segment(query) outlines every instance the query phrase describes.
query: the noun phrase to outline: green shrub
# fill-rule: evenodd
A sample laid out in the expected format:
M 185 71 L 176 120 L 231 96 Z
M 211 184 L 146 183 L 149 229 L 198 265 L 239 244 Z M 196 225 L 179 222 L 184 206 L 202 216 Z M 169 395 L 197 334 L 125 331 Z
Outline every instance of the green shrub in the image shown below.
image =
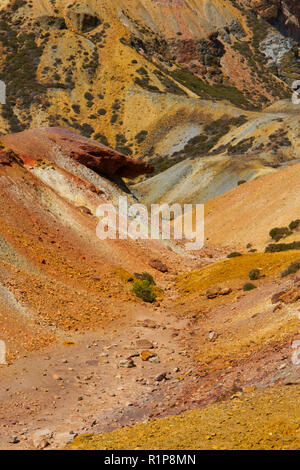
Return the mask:
M 243 287 L 243 291 L 245 291 L 245 292 L 253 290 L 257 288 L 254 284 L 250 283 L 246 283 Z
M 295 274 L 299 269 L 300 271 L 300 261 L 298 261 L 293 263 L 281 273 L 281 277 L 285 277 L 291 274 Z
M 248 275 L 250 280 L 256 280 L 260 279 L 261 275 L 260 270 L 258 269 L 253 269 L 249 271 Z
M 145 281 L 135 281 L 133 285 L 132 291 L 137 297 L 141 299 L 145 302 L 151 303 L 155 302 L 156 298 L 156 295 L 152 288 L 152 287 L 147 280 L 143 280 Z
M 298 219 L 294 221 L 292 221 L 289 225 L 289 229 L 292 231 L 297 229 L 300 225 L 300 220 Z
M 242 256 L 242 254 L 238 252 L 234 252 L 230 254 L 226 257 L 229 258 L 233 258 Z
M 270 244 L 266 247 L 265 252 L 266 253 L 271 253 L 287 251 L 292 250 L 300 250 L 300 241 L 295 242 L 294 240 L 294 242 L 286 244 L 283 243 L 279 244 Z
M 292 234 L 292 233 L 288 227 L 283 227 L 279 228 L 273 228 L 269 233 L 270 237 L 277 242 L 281 239 L 286 237 Z
M 151 274 L 150 274 L 146 272 L 140 273 L 142 274 L 136 273 L 134 274 L 135 278 L 142 281 L 146 281 L 148 284 L 148 286 L 156 284 Z

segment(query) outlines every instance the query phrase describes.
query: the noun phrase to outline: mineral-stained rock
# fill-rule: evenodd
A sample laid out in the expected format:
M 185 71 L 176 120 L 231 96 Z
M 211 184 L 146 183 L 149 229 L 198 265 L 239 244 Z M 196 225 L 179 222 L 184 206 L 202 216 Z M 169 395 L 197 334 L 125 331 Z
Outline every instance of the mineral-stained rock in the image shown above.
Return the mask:
M 48 446 L 49 444 L 49 440 L 52 439 L 53 435 L 53 433 L 51 430 L 47 429 L 43 429 L 35 431 L 32 437 L 33 443 L 36 448 L 42 449 Z
M 286 291 L 281 291 L 279 292 L 274 294 L 271 299 L 271 303 L 273 304 L 277 304 L 279 302 L 282 295 L 285 294 Z
M 127 359 L 125 360 L 121 360 L 119 364 L 121 366 L 119 367 L 126 368 L 131 368 L 135 367 L 135 365 L 132 359 Z
M 140 339 L 136 341 L 136 345 L 138 349 L 139 348 L 146 350 L 147 349 L 151 349 L 153 348 L 153 344 L 148 340 L 144 339 Z
M 14 151 L 25 163 L 29 161 L 32 164 L 39 160 L 47 160 L 59 165 L 59 156 L 63 154 L 93 170 L 99 174 L 111 177 L 116 176 L 131 178 L 144 174 L 153 172 L 153 167 L 148 164 L 126 156 L 116 151 L 97 142 L 62 128 L 42 128 L 40 129 L 32 129 L 22 132 L 1 137 L 1 141 L 5 144 L 6 147 Z
M 156 324 L 153 320 L 149 319 L 145 319 L 142 323 L 142 326 L 147 328 L 151 328 L 155 329 L 157 325 Z
M 226 288 L 226 287 L 224 288 L 212 288 L 207 290 L 206 293 L 206 297 L 209 299 L 213 299 L 219 296 L 225 296 L 230 294 L 231 292 L 232 294 L 232 289 L 230 288 Z
M 166 379 L 167 374 L 166 372 L 162 372 L 162 373 L 156 375 L 155 377 L 155 381 L 158 381 L 159 382 Z
M 152 268 L 157 270 L 163 273 L 164 273 L 168 272 L 168 268 L 161 260 L 157 259 L 154 259 L 150 261 L 149 264 Z
M 280 297 L 280 300 L 286 304 L 291 304 L 297 302 L 300 298 L 300 291 L 296 290 L 292 290 L 285 293 Z
M 277 17 L 279 12 L 281 1 L 282 0 L 252 0 L 251 2 L 251 6 L 256 9 L 259 14 L 264 18 L 267 20 L 275 20 Z
M 12 157 L 9 152 L 1 151 L 0 152 L 0 165 L 5 165 L 10 166 L 12 161 Z
M 216 298 L 219 294 L 220 292 L 220 288 L 211 288 L 213 289 L 209 289 L 206 291 L 206 295 L 208 299 L 212 299 Z
M 147 351 L 142 351 L 141 354 L 141 359 L 144 361 L 148 361 L 150 358 L 155 356 L 156 354 L 152 352 L 145 350 Z

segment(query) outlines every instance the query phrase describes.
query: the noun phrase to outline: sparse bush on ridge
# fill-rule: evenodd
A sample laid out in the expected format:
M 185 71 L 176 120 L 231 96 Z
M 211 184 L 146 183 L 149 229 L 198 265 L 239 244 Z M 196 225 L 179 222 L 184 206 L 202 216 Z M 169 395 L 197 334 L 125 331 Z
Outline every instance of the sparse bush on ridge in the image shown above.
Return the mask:
M 292 234 L 291 230 L 287 227 L 282 227 L 278 228 L 273 228 L 269 233 L 270 237 L 277 242 L 281 239 L 286 237 Z
M 245 291 L 245 292 L 253 290 L 257 288 L 254 284 L 250 283 L 246 283 L 243 287 L 243 291 Z
M 232 252 L 234 253 L 229 253 L 231 254 L 227 255 L 227 258 L 233 258 L 242 256 L 242 254 L 238 252 Z
M 294 262 L 287 268 L 281 273 L 281 277 L 285 277 L 291 274 L 294 274 L 300 270 L 300 261 L 296 261 L 298 262 Z
M 289 229 L 292 231 L 298 229 L 300 225 L 300 220 L 298 219 L 294 221 L 292 221 L 289 225 Z
M 151 274 L 147 273 L 148 272 L 144 272 L 140 274 L 139 273 L 135 273 L 134 275 L 136 279 L 143 281 L 147 281 L 149 284 L 150 285 L 154 285 L 156 284 Z
M 257 280 L 261 278 L 261 273 L 259 269 L 253 269 L 249 271 L 248 275 L 250 280 L 255 281 L 253 280 Z
M 153 290 L 151 285 L 149 285 L 148 281 L 144 280 L 145 281 L 135 281 L 133 285 L 132 291 L 137 297 L 142 299 L 145 302 L 153 303 L 156 299 L 156 295 L 154 291 Z
M 300 250 L 300 241 L 296 242 L 295 242 L 284 244 L 285 243 L 275 244 L 270 244 L 266 247 L 265 252 L 266 253 L 273 253 L 286 251 L 293 250 Z
M 153 286 L 155 286 L 155 282 L 153 278 L 149 273 L 145 272 L 144 272 L 140 274 L 139 273 L 135 273 L 134 275 L 137 280 L 134 282 L 133 286 L 132 291 L 137 297 L 141 299 L 145 302 L 151 303 L 155 302 L 157 296 L 153 289 Z

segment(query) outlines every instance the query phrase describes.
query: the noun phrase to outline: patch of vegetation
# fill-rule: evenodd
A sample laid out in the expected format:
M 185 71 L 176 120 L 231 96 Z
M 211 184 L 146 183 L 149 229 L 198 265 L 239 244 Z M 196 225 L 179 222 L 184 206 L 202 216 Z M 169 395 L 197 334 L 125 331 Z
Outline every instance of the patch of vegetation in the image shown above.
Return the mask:
M 145 141 L 146 137 L 147 139 L 148 132 L 145 130 L 140 131 L 135 137 L 135 141 L 136 140 L 138 144 L 140 144 Z
M 228 259 L 239 257 L 243 255 L 239 252 L 233 252 L 231 253 L 228 255 L 227 254 L 227 258 L 230 258 Z
M 253 280 L 257 280 L 261 278 L 261 273 L 259 269 L 253 269 L 249 271 L 248 275 L 250 280 L 255 281 Z
M 163 74 L 161 70 L 155 70 L 154 73 L 158 78 L 162 84 L 165 88 L 165 92 L 168 93 L 179 95 L 186 95 L 186 92 L 182 89 L 171 79 L 167 76 Z
M 285 238 L 293 233 L 291 231 L 288 227 L 282 227 L 280 228 L 273 228 L 269 233 L 270 237 L 277 242 L 283 238 Z
M 156 285 L 154 280 L 151 274 L 150 274 L 146 272 L 140 273 L 142 274 L 136 273 L 134 274 L 136 279 L 143 281 L 147 281 L 149 284 L 150 285 Z
M 127 145 L 127 140 L 124 134 L 117 134 L 116 137 L 116 149 L 117 151 L 126 155 L 132 155 L 132 150 L 128 144 Z
M 118 120 L 119 116 L 118 111 L 120 110 L 121 106 L 121 105 L 118 99 L 116 99 L 112 106 L 112 115 L 110 121 L 110 122 L 113 126 Z
M 277 244 L 270 244 L 266 247 L 265 252 L 268 253 L 273 253 L 286 251 L 293 250 L 300 250 L 300 241 L 297 242 L 293 241 L 295 242 L 284 244 L 285 243 Z
M 293 221 L 289 224 L 289 228 L 292 232 L 293 231 L 298 229 L 300 225 L 300 221 L 298 218 L 297 220 Z
M 176 71 L 172 72 L 172 76 L 180 83 L 195 93 L 199 96 L 205 99 L 227 100 L 237 106 L 247 109 L 251 108 L 251 109 L 255 108 L 252 101 L 248 101 L 242 92 L 235 87 L 218 84 L 213 86 L 206 83 L 186 69 L 184 68 L 178 68 Z
M 26 33 L 19 27 L 14 29 L 13 22 L 11 14 L 4 10 L 0 12 L 0 21 L 1 41 L 3 45 L 3 54 L 5 58 L 0 74 L 0 79 L 7 83 L 7 100 L 2 112 L 3 117 L 8 120 L 12 132 L 18 132 L 30 125 L 31 117 L 28 112 L 23 122 L 20 122 L 16 112 L 13 111 L 18 101 L 18 107 L 22 109 L 28 109 L 33 104 L 37 105 L 42 103 L 41 96 L 45 93 L 45 89 L 36 79 L 36 72 L 43 49 L 43 45 L 37 46 L 35 33 Z M 18 1 L 13 4 L 12 9 L 18 9 L 27 2 Z
M 238 143 L 237 145 L 233 146 L 230 145 L 227 150 L 229 155 L 245 154 L 246 153 L 252 148 L 255 138 L 254 137 L 250 137 L 252 138 L 245 139 Z
M 206 124 L 204 128 L 203 133 L 190 139 L 183 149 L 174 153 L 169 161 L 168 168 L 174 164 L 187 158 L 192 158 L 210 155 L 217 153 L 219 149 L 213 152 L 212 149 L 224 135 L 228 133 L 233 127 L 238 127 L 242 125 L 247 121 L 246 117 L 242 115 L 237 117 L 229 118 L 226 115 L 221 118 Z
M 102 144 L 106 146 L 109 146 L 109 143 L 105 135 L 101 134 L 102 133 L 98 133 L 93 136 L 94 140 L 96 140 L 100 142 Z
M 155 285 L 155 283 L 152 276 L 148 273 L 144 273 L 140 274 L 136 273 L 134 278 L 138 279 L 138 280 L 134 282 L 133 286 L 132 291 L 136 296 L 144 301 L 144 302 L 151 303 L 155 302 L 156 298 L 157 298 L 156 294 L 153 289 Z
M 294 274 L 300 270 L 300 261 L 298 261 L 293 263 L 281 273 L 281 277 L 285 277 L 291 274 Z
M 80 114 L 80 106 L 75 104 L 74 105 L 73 103 L 72 108 L 76 114 Z
M 257 288 L 254 284 L 250 283 L 246 283 L 245 285 L 244 283 L 243 290 L 245 292 L 251 291 Z

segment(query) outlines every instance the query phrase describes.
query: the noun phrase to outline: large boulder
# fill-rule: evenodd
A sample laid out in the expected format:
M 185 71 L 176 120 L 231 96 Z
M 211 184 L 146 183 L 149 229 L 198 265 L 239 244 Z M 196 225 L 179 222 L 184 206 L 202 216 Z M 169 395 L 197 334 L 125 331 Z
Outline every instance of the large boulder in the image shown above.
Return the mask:
M 43 159 L 56 163 L 59 155 L 63 154 L 93 170 L 97 173 L 105 176 L 112 177 L 116 175 L 122 177 L 133 178 L 143 174 L 152 173 L 155 169 L 148 164 L 126 156 L 112 149 L 92 140 L 65 129 L 59 128 L 42 128 L 40 129 L 32 129 L 14 134 L 10 134 L 0 137 L 7 150 L 9 149 L 16 153 L 25 163 L 33 164 L 37 161 Z

